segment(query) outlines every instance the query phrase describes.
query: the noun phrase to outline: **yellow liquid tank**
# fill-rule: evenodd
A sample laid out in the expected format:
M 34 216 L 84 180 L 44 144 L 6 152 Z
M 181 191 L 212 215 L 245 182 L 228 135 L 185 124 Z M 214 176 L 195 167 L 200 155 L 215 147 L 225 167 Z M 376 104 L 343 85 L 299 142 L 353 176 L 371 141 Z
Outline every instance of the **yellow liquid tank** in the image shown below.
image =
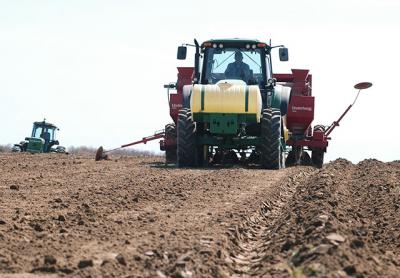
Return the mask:
M 223 80 L 214 85 L 206 85 L 194 84 L 191 96 L 191 109 L 192 113 L 224 113 L 247 114 L 255 114 L 258 122 L 260 122 L 262 109 L 262 100 L 260 91 L 257 85 L 248 85 L 244 82 L 240 80 Z

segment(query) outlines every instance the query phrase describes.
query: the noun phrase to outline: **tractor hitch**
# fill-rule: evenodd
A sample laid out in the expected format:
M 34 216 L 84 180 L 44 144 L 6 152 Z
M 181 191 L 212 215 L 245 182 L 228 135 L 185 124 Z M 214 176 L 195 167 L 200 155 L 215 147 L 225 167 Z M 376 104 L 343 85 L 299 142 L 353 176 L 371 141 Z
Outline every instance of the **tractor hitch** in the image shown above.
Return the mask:
M 159 131 L 155 132 L 156 133 L 150 136 L 144 137 L 141 140 L 126 144 L 122 145 L 119 147 L 106 151 L 104 150 L 102 146 L 99 147 L 96 152 L 95 157 L 95 161 L 105 160 L 109 159 L 107 153 L 117 150 L 127 147 L 139 144 L 145 144 L 150 141 L 160 139 L 165 137 L 165 133 L 164 129 Z

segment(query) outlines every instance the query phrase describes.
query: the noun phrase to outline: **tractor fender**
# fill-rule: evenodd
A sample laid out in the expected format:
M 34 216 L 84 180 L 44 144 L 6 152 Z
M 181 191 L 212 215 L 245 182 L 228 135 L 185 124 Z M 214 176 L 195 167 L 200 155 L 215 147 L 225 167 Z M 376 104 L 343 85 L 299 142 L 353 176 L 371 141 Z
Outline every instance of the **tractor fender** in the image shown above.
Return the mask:
M 286 115 L 288 110 L 288 106 L 290 99 L 291 91 L 291 87 L 279 85 L 279 84 L 275 86 L 274 91 L 274 95 L 271 107 L 280 109 L 281 113 L 282 116 Z
M 182 92 L 183 90 L 182 96 L 183 94 L 182 105 L 183 105 L 182 108 L 190 109 L 190 103 L 191 97 L 193 86 L 194 85 L 185 85 L 184 84 Z

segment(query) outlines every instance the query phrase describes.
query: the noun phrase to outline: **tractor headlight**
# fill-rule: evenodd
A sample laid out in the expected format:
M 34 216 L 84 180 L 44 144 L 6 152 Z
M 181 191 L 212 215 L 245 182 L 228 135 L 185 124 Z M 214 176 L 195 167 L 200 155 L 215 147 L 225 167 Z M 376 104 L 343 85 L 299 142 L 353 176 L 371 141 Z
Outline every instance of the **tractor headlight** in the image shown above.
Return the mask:
M 246 49 L 250 49 L 250 44 L 246 44 Z
M 224 45 L 221 43 L 219 44 L 219 48 L 223 48 Z
M 213 46 L 213 48 L 217 48 L 217 44 L 215 43 L 211 46 Z
M 257 46 L 254 44 L 252 46 L 253 49 L 256 49 Z

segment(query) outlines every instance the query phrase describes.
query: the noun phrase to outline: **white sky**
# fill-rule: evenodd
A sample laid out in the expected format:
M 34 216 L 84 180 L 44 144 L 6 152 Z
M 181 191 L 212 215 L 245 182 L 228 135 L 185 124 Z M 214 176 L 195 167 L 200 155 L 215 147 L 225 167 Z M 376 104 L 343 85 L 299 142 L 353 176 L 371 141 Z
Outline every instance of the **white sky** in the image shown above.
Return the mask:
M 79 145 L 115 147 L 154 133 L 170 121 L 166 93 L 162 85 L 176 81 L 176 65 L 191 65 L 192 59 L 183 62 L 176 60 L 176 47 L 184 42 L 191 43 L 195 37 L 201 42 L 211 38 L 245 37 L 267 41 L 271 38 L 274 44 L 285 44 L 289 49 L 290 62 L 280 63 L 275 52 L 274 72 L 289 72 L 291 68 L 308 68 L 313 75 L 313 93 L 316 98 L 316 114 L 314 123 L 328 125 L 339 116 L 353 100 L 356 92 L 352 87 L 356 82 L 369 81 L 375 84 L 372 88 L 363 92 L 355 106 L 334 132 L 326 156 L 327 160 L 343 157 L 356 162 L 365 158 L 375 158 L 385 161 L 400 159 L 398 118 L 397 113 L 400 100 L 398 87 L 400 56 L 400 0 L 343 0 L 331 1 L 309 0 L 278 1 L 258 0 L 243 2 L 206 0 L 202 1 L 96 1 L 82 0 L 68 1 L 54 0 L 44 1 L 0 0 L 0 115 L 1 123 L 0 144 L 17 143 L 30 133 L 32 122 L 45 118 L 60 127 L 59 140 L 63 146 Z M 142 149 L 158 150 L 158 142 L 138 147 Z

